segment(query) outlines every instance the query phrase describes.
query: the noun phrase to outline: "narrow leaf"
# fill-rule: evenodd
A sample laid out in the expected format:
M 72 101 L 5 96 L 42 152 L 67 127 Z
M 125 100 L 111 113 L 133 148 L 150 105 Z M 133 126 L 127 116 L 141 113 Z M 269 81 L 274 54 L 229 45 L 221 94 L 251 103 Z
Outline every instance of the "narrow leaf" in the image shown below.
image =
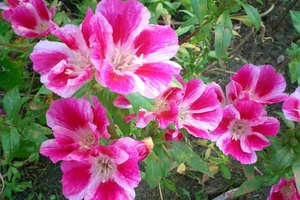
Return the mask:
M 190 0 L 190 3 L 193 10 L 198 19 L 200 26 L 203 23 L 206 12 L 207 6 L 207 0 Z
M 19 148 L 19 143 L 20 139 L 19 138 L 19 134 L 16 128 L 12 127 L 11 126 L 9 131 L 9 129 L 4 130 L 2 134 L 1 133 L 2 145 L 3 150 L 6 155 L 7 159 L 10 160 L 13 158 L 14 154 Z
M 258 31 L 260 27 L 261 23 L 261 19 L 259 14 L 257 10 L 258 9 L 256 9 L 252 6 L 248 4 L 244 3 L 242 3 L 242 7 L 243 7 L 247 15 L 251 21 L 256 30 Z
M 292 11 L 291 9 L 290 14 L 292 19 L 293 25 L 296 29 L 299 34 L 300 34 L 300 12 L 298 11 Z
M 11 117 L 12 115 L 13 110 L 15 105 L 17 105 L 20 100 L 20 96 L 19 91 L 17 86 L 12 89 L 5 95 L 3 99 L 3 103 L 4 109 L 8 116 Z
M 154 109 L 153 105 L 149 102 L 151 102 L 151 100 L 144 97 L 136 93 L 132 93 L 132 94 L 125 95 L 125 96 L 130 102 L 133 106 L 134 106 L 134 105 L 145 109 L 149 111 L 153 111 Z
M 299 192 L 300 190 L 300 159 L 298 158 L 296 159 L 294 159 L 293 163 L 292 168 L 294 175 L 296 183 L 296 184 Z
M 228 11 L 224 11 L 221 16 L 218 18 L 216 27 L 215 28 L 215 49 L 216 55 L 219 61 L 226 56 L 227 52 L 227 48 L 229 45 L 231 40 L 232 34 L 232 24 Z

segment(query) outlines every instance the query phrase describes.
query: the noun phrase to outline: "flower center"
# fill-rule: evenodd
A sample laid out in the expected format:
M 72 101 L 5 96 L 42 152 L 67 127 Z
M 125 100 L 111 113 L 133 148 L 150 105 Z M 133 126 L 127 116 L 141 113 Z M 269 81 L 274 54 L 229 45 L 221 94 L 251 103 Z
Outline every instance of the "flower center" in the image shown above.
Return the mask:
M 169 104 L 162 99 L 158 101 L 157 101 L 154 107 L 154 111 L 156 112 L 163 111 L 168 109 L 167 105 Z
M 109 158 L 105 157 L 98 159 L 95 161 L 95 164 L 97 168 L 97 176 L 101 176 L 102 178 L 102 183 L 106 182 L 111 176 L 113 173 L 115 169 L 115 165 L 114 164 Z
M 80 148 L 91 149 L 93 144 L 95 143 L 95 139 L 93 135 L 92 134 L 88 134 L 88 135 L 84 137 L 80 142 L 79 140 Z
M 114 54 L 112 60 L 112 64 L 116 70 L 122 72 L 126 70 L 131 70 L 133 71 L 139 67 L 142 66 L 143 62 L 145 62 L 145 60 L 143 58 L 143 54 L 142 54 L 138 57 L 133 53 L 129 51 L 127 51 L 117 48 L 115 48 Z
M 294 192 L 293 187 L 292 185 L 288 183 L 289 184 L 284 185 L 281 189 L 282 190 L 280 190 L 282 194 L 284 197 L 289 197 L 287 198 L 292 199 L 293 195 Z
M 243 135 L 247 126 L 246 125 L 245 123 L 238 121 L 236 121 L 233 127 L 233 135 L 232 139 L 237 140 L 242 136 L 240 135 Z
M 37 24 L 35 28 L 35 29 L 38 33 L 42 33 L 43 32 L 49 28 L 49 22 L 47 21 L 39 21 L 41 22 Z

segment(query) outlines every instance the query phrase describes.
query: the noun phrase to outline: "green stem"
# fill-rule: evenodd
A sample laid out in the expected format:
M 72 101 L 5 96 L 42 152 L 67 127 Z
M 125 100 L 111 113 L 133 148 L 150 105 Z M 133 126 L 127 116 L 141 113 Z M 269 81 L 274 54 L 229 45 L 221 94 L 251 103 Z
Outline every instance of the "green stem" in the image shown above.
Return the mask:
M 22 47 L 11 44 L 7 44 L 7 43 L 0 42 L 0 46 L 2 46 L 16 49 L 26 52 L 28 49 L 26 47 Z

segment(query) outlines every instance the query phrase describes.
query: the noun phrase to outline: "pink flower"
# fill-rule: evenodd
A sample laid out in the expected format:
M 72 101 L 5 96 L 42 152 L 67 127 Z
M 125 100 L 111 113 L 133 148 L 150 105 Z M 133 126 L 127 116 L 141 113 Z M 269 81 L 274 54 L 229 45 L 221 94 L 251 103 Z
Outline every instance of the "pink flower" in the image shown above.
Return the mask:
M 271 189 L 270 194 L 267 200 L 300 200 L 299 192 L 298 192 L 295 181 L 295 178 L 293 178 L 289 180 L 282 178 L 281 178 L 278 184 L 273 185 Z
M 257 66 L 250 64 L 245 64 L 242 68 L 238 70 L 236 74 L 231 77 L 231 81 L 226 87 L 227 99 L 228 103 L 231 103 L 237 99 L 244 100 L 252 100 L 259 103 L 264 104 L 270 104 L 277 103 L 283 101 L 287 98 L 287 94 L 282 94 L 285 89 L 286 85 L 284 77 L 280 74 L 275 72 L 274 67 L 269 65 Z
M 182 133 L 175 130 L 166 130 L 165 136 L 164 134 L 166 140 L 173 141 L 179 141 L 183 138 L 183 134 Z
M 47 88 L 51 90 L 64 98 L 72 96 L 75 92 L 83 86 L 88 80 L 92 79 L 93 68 L 89 58 L 90 54 L 89 43 L 89 39 L 92 34 L 92 30 L 89 24 L 90 18 L 92 17 L 92 13 L 91 9 L 88 9 L 86 16 L 80 27 L 73 25 L 67 25 L 62 28 L 57 28 L 51 32 L 65 43 L 50 41 L 41 41 L 37 43 L 30 57 L 33 62 L 33 69 L 41 74 L 41 82 L 45 84 Z
M 266 117 L 266 112 L 261 104 L 251 101 L 238 101 L 233 105 L 228 105 L 224 107 L 223 114 L 223 118 L 219 125 L 216 129 L 211 132 L 212 138 L 211 140 L 216 142 L 217 145 L 223 153 L 227 155 L 231 154 L 232 156 L 243 164 L 251 164 L 256 162 L 257 158 L 255 151 L 259 151 L 270 144 L 265 136 L 275 136 L 279 129 L 279 122 L 276 118 L 270 117 Z
M 11 23 L 13 29 L 15 33 L 21 36 L 28 38 L 34 38 L 43 37 L 50 34 L 50 28 L 55 26 L 54 22 L 52 21 L 52 17 L 54 13 L 54 6 L 49 11 L 45 2 L 41 0 L 31 0 L 18 2 L 14 0 L 9 0 L 11 1 L 7 2 L 11 5 L 6 7 L 2 5 L 0 8 L 5 9 L 2 13 L 4 19 Z
M 107 87 L 112 91 L 121 94 L 127 94 L 137 92 L 146 97 L 151 98 L 157 97 L 160 93 L 167 89 L 172 79 L 172 75 L 179 74 L 181 67 L 175 62 L 169 61 L 176 53 L 178 49 L 178 39 L 175 33 L 169 26 L 149 25 L 150 13 L 143 5 L 136 0 L 130 0 L 126 1 L 118 0 L 103 0 L 98 4 L 95 14 L 91 20 L 91 24 L 95 33 L 91 40 L 92 47 L 91 60 L 95 66 L 96 70 L 96 79 L 102 86 Z
M 138 162 L 140 160 L 139 153 L 135 147 L 136 141 L 130 138 L 126 137 L 117 140 L 107 146 L 99 146 L 94 148 L 89 159 L 84 162 L 72 161 L 63 161 L 61 167 L 63 174 L 62 179 L 63 193 L 65 197 L 71 200 L 82 200 L 80 199 L 91 200 L 97 199 L 114 200 L 118 199 L 127 200 L 133 200 L 135 196 L 134 188 L 137 187 L 141 179 L 139 171 Z
M 187 130 L 191 134 L 197 137 L 201 138 L 210 139 L 210 135 L 209 132 L 217 127 L 222 118 L 222 111 L 220 103 L 215 92 L 215 87 L 208 86 L 203 83 L 200 79 L 194 79 L 186 83 L 184 90 L 184 94 L 182 102 L 178 105 L 179 111 L 175 124 L 177 129 L 183 128 Z
M 110 124 L 106 118 L 106 111 L 100 104 L 96 97 L 92 96 L 93 107 L 87 99 L 66 98 L 68 99 L 59 99 L 53 102 L 46 114 L 47 121 L 47 125 L 52 128 L 55 139 L 48 140 L 42 143 L 40 153 L 45 156 L 49 156 L 52 161 L 56 162 L 60 160 L 76 160 L 80 161 L 87 158 L 91 151 L 91 149 L 98 145 L 99 138 L 109 139 L 110 135 L 108 133 L 106 127 Z
M 298 87 L 295 91 L 295 92 L 290 95 L 284 102 L 283 105 L 282 110 L 286 119 L 293 121 L 300 122 L 300 87 Z

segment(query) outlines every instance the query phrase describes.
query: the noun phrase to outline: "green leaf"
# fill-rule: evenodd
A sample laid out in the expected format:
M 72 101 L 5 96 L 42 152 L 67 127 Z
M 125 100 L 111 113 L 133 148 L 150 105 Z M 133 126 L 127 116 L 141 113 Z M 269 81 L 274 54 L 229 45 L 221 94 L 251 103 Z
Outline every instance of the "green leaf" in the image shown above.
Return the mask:
M 220 167 L 220 169 L 222 172 L 223 177 L 229 180 L 231 179 L 231 174 L 228 168 L 225 164 L 221 164 Z
M 0 87 L 5 88 L 3 89 L 9 90 L 21 83 L 23 82 L 23 79 L 21 73 L 14 65 L 9 59 L 5 58 L 2 60 L 0 60 L 0 68 L 3 67 L 3 71 L 0 71 Z
M 232 24 L 228 11 L 226 11 L 222 13 L 222 14 L 218 19 L 216 24 L 217 24 L 215 28 L 215 49 L 216 55 L 219 61 L 227 55 L 227 48 L 229 45 L 231 40 L 232 34 Z
M 282 112 L 276 111 L 273 112 L 276 114 L 283 120 L 287 127 L 291 128 L 293 131 L 295 129 L 295 125 L 293 121 L 287 120 Z
M 271 162 L 271 166 L 274 172 L 279 172 L 283 170 L 290 164 L 292 160 L 294 155 L 292 153 L 290 148 L 286 146 L 284 146 L 273 154 L 272 153 Z
M 300 159 L 298 156 L 297 158 L 293 160 L 292 168 L 294 175 L 298 191 L 300 191 Z
M 145 162 L 147 166 L 146 167 L 146 171 L 144 179 L 149 185 L 151 187 L 155 187 L 161 182 L 162 176 L 161 167 L 156 163 L 161 159 L 153 152 L 151 152 L 144 161 Z
M 300 84 L 300 59 L 296 58 L 292 59 L 289 63 L 289 71 L 290 75 L 291 83 L 295 83 L 293 82 L 297 81 L 299 86 Z
M 166 187 L 170 190 L 174 192 L 178 191 L 177 190 L 176 185 L 173 181 L 167 179 L 163 179 L 162 181 L 162 185 Z
M 5 129 L 2 133 L 1 136 L 2 142 L 2 146 L 4 153 L 5 154 L 6 154 L 7 159 L 10 160 L 12 159 L 15 153 L 19 148 L 19 143 L 20 139 L 19 138 L 19 134 L 16 128 L 12 127 L 11 126 L 9 131 L 9 129 Z
M 212 174 L 208 167 L 206 166 L 205 162 L 201 159 L 199 155 L 192 150 L 186 143 L 178 141 L 171 141 L 173 142 L 168 142 L 166 143 L 168 147 L 168 151 L 173 158 L 178 164 L 183 162 L 185 163 L 194 169 L 200 172 L 208 174 L 210 176 L 212 176 Z
M 20 96 L 19 91 L 17 86 L 12 89 L 5 95 L 3 99 L 3 103 L 4 109 L 6 113 L 9 117 L 11 117 L 13 112 L 14 106 L 16 106 L 20 100 Z
M 206 38 L 211 36 L 211 33 L 213 25 L 211 23 L 207 23 L 209 24 L 204 25 L 196 35 L 195 37 L 196 37 L 198 42 L 202 41 Z
M 206 12 L 207 6 L 207 0 L 190 0 L 190 3 L 193 10 L 198 19 L 200 26 L 203 23 Z
M 45 135 L 45 132 L 51 132 L 50 128 L 44 127 L 36 123 L 34 123 L 30 126 L 27 126 L 24 130 L 23 135 L 26 139 L 32 142 L 34 142 L 38 144 L 38 145 L 47 140 L 48 139 Z
M 11 113 L 11 117 L 14 118 L 16 118 L 17 115 L 19 115 L 19 112 L 22 106 L 26 101 L 30 99 L 30 97 L 22 97 L 19 101 L 13 108 Z
M 261 23 L 261 19 L 259 14 L 257 10 L 257 9 L 252 6 L 248 4 L 243 3 L 241 4 L 245 11 L 247 15 L 251 21 L 256 30 L 258 31 L 260 27 Z
M 171 83 L 170 82 L 169 87 L 183 89 L 183 87 L 181 83 L 174 77 L 173 76 Z
M 144 97 L 137 93 L 131 93 L 133 94 L 129 94 L 125 95 L 125 96 L 133 106 L 137 106 L 145 109 L 149 111 L 153 111 L 154 109 L 153 105 L 150 99 L 148 99 Z
M 161 16 L 163 9 L 163 4 L 162 3 L 158 3 L 156 7 L 155 14 L 156 19 L 157 19 Z
M 250 179 L 248 179 L 243 183 L 242 184 L 237 191 L 234 192 L 234 194 L 229 196 L 231 200 L 231 198 L 236 198 L 243 195 L 251 192 L 261 187 L 264 178 L 260 176 L 254 176 Z
M 45 87 L 47 86 L 43 85 L 42 85 L 39 90 L 36 94 L 35 96 L 38 96 L 40 94 L 48 94 L 52 93 L 52 91 Z
M 126 120 L 125 122 L 124 117 L 129 115 L 129 110 L 127 109 L 122 109 L 114 107 L 112 111 L 112 117 L 114 121 L 115 121 L 118 126 L 118 127 L 122 132 L 124 136 L 127 136 L 131 134 L 131 130 L 130 123 L 126 123 Z
M 300 34 L 300 12 L 298 11 L 294 11 L 290 10 L 290 14 L 292 19 L 293 25 L 296 29 L 299 34 Z

